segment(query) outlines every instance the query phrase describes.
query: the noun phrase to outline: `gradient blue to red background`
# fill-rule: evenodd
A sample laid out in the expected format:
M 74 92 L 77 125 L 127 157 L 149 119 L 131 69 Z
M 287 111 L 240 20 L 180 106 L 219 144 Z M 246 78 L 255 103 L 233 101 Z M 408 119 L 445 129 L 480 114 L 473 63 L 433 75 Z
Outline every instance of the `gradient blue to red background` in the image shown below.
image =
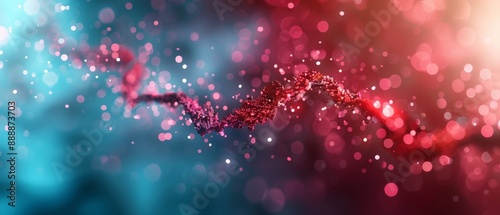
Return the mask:
M 8 164 L 7 131 L 0 134 L 0 214 L 192 214 L 296 214 L 499 214 L 500 149 L 499 140 L 500 115 L 498 104 L 500 97 L 499 53 L 500 35 L 498 28 L 500 4 L 494 1 L 399 0 L 383 1 L 353 0 L 153 0 L 149 1 L 47 0 L 14 0 L 0 2 L 0 93 L 0 125 L 7 125 L 7 101 L 14 100 L 17 104 L 17 170 L 16 208 L 11 208 L 6 197 Z M 310 68 L 333 77 L 346 88 L 372 100 L 388 120 L 384 127 L 379 120 L 364 126 L 361 117 L 342 107 L 336 107 L 322 94 L 310 94 L 303 100 L 286 104 L 271 123 L 258 126 L 254 131 L 226 129 L 224 136 L 213 133 L 204 137 L 198 136 L 180 109 L 168 108 L 155 104 L 141 104 L 129 110 L 120 94 L 121 71 L 88 67 L 84 59 L 71 54 L 100 50 L 113 50 L 113 43 L 129 47 L 147 70 L 140 92 L 157 93 L 182 91 L 203 103 L 209 102 L 224 117 L 248 95 L 256 96 L 266 84 L 295 76 Z M 394 116 L 402 111 L 431 134 L 428 141 L 416 141 L 410 131 L 400 139 L 391 139 L 393 133 L 407 122 Z M 193 202 L 206 187 L 214 184 L 212 173 L 222 175 L 229 167 L 237 167 L 238 173 L 227 177 L 227 186 L 216 185 L 218 191 L 199 208 Z

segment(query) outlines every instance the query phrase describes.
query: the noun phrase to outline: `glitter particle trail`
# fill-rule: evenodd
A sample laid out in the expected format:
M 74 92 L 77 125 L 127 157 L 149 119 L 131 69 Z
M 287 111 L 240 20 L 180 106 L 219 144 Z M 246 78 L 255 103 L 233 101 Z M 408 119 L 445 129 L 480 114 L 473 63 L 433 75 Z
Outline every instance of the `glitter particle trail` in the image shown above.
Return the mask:
M 265 86 L 258 97 L 254 99 L 250 98 L 243 101 L 240 108 L 221 119 L 211 105 L 201 105 L 195 100 L 189 97 L 184 92 L 159 94 L 145 94 L 139 95 L 138 93 L 145 69 L 142 63 L 137 60 L 132 51 L 123 45 L 113 44 L 109 51 L 104 44 L 96 50 L 82 54 L 77 52 L 72 54 L 73 59 L 86 59 L 86 66 L 97 71 L 117 70 L 122 73 L 121 93 L 131 108 L 140 103 L 156 102 L 172 107 L 183 106 L 185 114 L 189 115 L 193 125 L 199 134 L 203 136 L 214 131 L 222 133 L 225 127 L 238 128 L 246 127 L 252 131 L 258 123 L 263 124 L 275 117 L 278 107 L 284 105 L 290 101 L 301 99 L 307 92 L 324 92 L 337 104 L 354 109 L 365 117 L 365 122 L 369 122 L 372 118 L 376 118 L 381 125 L 388 131 L 386 138 L 397 144 L 392 144 L 387 148 L 392 148 L 396 154 L 405 154 L 421 147 L 428 148 L 445 153 L 451 153 L 462 139 L 477 139 L 476 131 L 469 127 L 463 127 L 463 137 L 457 138 L 446 129 L 438 129 L 431 132 L 421 127 L 418 121 L 392 106 L 388 105 L 380 108 L 380 101 L 374 101 L 364 98 L 360 98 L 358 94 L 352 93 L 338 85 L 332 77 L 324 75 L 314 70 L 304 72 L 297 77 L 285 87 L 277 81 L 272 82 Z
M 200 106 L 198 102 L 189 97 L 184 93 L 167 93 L 159 95 L 149 94 L 138 95 L 137 91 L 142 80 L 144 68 L 142 64 L 136 61 L 134 55 L 128 48 L 121 46 L 114 48 L 113 53 L 118 53 L 118 55 L 113 55 L 102 45 L 97 53 L 87 54 L 87 66 L 108 67 L 107 69 L 116 69 L 123 72 L 122 85 L 122 93 L 126 100 L 132 107 L 141 102 L 156 102 L 173 107 L 182 106 L 186 114 L 190 116 L 194 126 L 198 133 L 203 136 L 214 131 L 222 134 L 224 127 L 239 128 L 247 126 L 249 130 L 253 130 L 256 125 L 265 123 L 273 119 L 279 106 L 284 104 L 289 101 L 302 98 L 306 92 L 314 91 L 319 92 L 324 92 L 338 105 L 342 105 L 350 108 L 357 109 L 359 113 L 364 115 L 366 122 L 370 120 L 372 116 L 377 115 L 373 108 L 372 101 L 365 98 L 360 98 L 358 94 L 352 93 L 338 85 L 336 81 L 331 77 L 322 74 L 313 70 L 304 72 L 291 83 L 291 87 L 286 88 L 280 83 L 276 81 L 270 83 L 261 91 L 260 96 L 254 99 L 250 98 L 242 102 L 241 107 L 220 120 L 214 109 L 209 105 Z M 120 59 L 119 63 L 116 58 Z

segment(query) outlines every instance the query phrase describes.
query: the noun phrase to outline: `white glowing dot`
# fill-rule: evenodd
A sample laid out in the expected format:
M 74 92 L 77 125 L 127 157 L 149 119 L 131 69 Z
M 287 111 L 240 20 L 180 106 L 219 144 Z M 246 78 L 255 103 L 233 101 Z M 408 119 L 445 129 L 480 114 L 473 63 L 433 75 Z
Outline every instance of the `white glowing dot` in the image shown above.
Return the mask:
M 40 9 L 40 5 L 37 0 L 26 0 L 24 4 L 24 10 L 26 14 L 32 16 L 36 15 L 39 11 Z
M 444 117 L 446 120 L 450 120 L 452 116 L 450 112 L 446 112 L 444 115 Z
M 182 80 L 183 83 L 186 83 L 187 81 L 186 77 L 185 79 L 184 77 Z
M 52 72 L 48 72 L 44 74 L 42 80 L 43 78 L 43 81 L 46 85 L 50 87 L 55 85 L 57 83 L 58 79 L 58 75 L 56 73 Z
M 464 67 L 464 71 L 468 73 L 471 73 L 473 69 L 473 66 L 470 64 L 466 64 Z
M 62 38 L 59 38 L 58 41 L 59 44 L 62 44 L 66 41 Z
M 242 88 L 242 85 L 240 84 L 239 83 L 238 88 Z
M 340 11 L 339 14 L 340 16 L 344 16 L 345 14 L 345 12 L 344 11 Z
M 379 155 L 375 155 L 375 160 L 379 160 L 380 158 L 380 156 Z
M 388 105 L 384 106 L 384 107 L 382 112 L 384 116 L 388 117 L 392 117 L 394 113 L 394 109 L 389 105 Z
M 13 94 L 17 94 L 18 91 L 15 89 L 11 92 L 13 92 Z
M 187 65 L 185 64 L 183 64 L 182 67 L 183 69 L 187 69 Z
M 71 26 L 70 30 L 71 29 L 73 31 L 77 30 L 76 29 L 76 26 Z
M 272 138 L 270 137 L 268 137 L 267 140 L 268 142 L 272 142 Z
M 69 105 L 67 104 L 65 104 L 65 108 L 69 108 Z
M 230 159 L 227 159 L 225 160 L 226 164 L 230 164 L 231 160 L 230 162 Z
M 491 78 L 491 71 L 488 69 L 482 69 L 480 72 L 480 76 L 483 80 L 487 80 Z

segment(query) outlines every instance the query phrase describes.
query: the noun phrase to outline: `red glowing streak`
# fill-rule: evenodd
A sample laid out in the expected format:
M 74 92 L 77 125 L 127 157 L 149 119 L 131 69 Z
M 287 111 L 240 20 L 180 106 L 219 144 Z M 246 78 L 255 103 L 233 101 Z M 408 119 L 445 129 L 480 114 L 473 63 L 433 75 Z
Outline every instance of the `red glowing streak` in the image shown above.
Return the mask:
M 83 56 L 76 54 L 72 57 L 78 58 L 85 58 L 88 67 L 93 66 L 97 68 L 114 69 L 123 73 L 121 91 L 128 104 L 132 107 L 141 102 L 155 102 L 172 107 L 182 106 L 186 114 L 190 117 L 197 132 L 203 136 L 214 131 L 221 133 L 226 127 L 239 128 L 246 126 L 252 131 L 258 123 L 262 124 L 274 118 L 278 107 L 290 101 L 299 99 L 309 92 L 325 92 L 336 104 L 357 110 L 361 114 L 365 116 L 365 122 L 375 117 L 388 132 L 386 138 L 390 138 L 395 143 L 394 152 L 398 154 L 403 154 L 424 148 L 445 153 L 451 153 L 459 143 L 467 138 L 472 139 L 479 139 L 474 135 L 474 129 L 470 127 L 461 127 L 463 135 L 456 135 L 456 131 L 450 132 L 448 128 L 437 129 L 432 132 L 426 131 L 420 126 L 419 121 L 414 120 L 405 113 L 397 110 L 390 116 L 384 115 L 383 108 L 376 108 L 373 101 L 365 98 L 360 98 L 358 94 L 352 93 L 338 85 L 332 77 L 324 75 L 316 71 L 306 71 L 289 83 L 289 87 L 285 87 L 280 83 L 276 81 L 270 83 L 261 91 L 260 96 L 254 99 L 250 98 L 243 101 L 240 107 L 220 120 L 217 112 L 209 105 L 201 105 L 184 93 L 146 94 L 139 94 L 138 92 L 145 68 L 142 63 L 137 61 L 132 51 L 124 46 L 113 44 L 111 52 L 103 44 L 98 51 L 88 53 Z M 396 119 L 404 121 L 401 127 L 395 128 L 393 123 Z

